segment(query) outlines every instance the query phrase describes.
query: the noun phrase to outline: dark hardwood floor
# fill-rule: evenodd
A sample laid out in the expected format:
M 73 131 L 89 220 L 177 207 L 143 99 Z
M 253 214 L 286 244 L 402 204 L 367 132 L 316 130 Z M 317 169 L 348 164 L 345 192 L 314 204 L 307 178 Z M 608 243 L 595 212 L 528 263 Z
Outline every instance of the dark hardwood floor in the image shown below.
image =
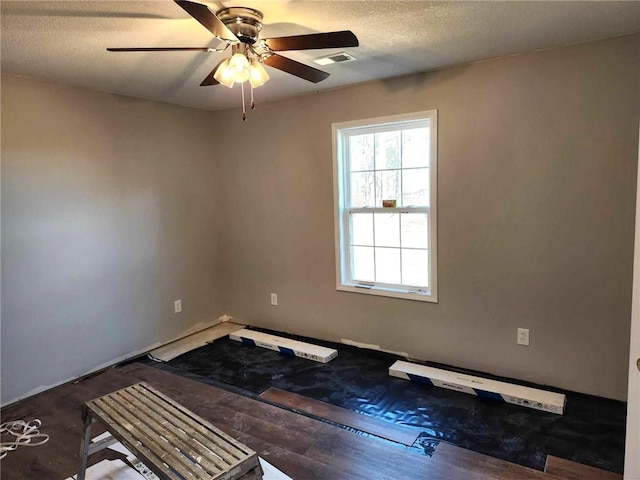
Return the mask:
M 360 434 L 281 408 L 139 364 L 132 364 L 119 368 L 113 368 L 78 382 L 59 387 L 3 409 L 2 420 L 41 418 L 41 431 L 50 435 L 50 442 L 38 447 L 22 447 L 12 452 L 0 462 L 0 475 L 2 479 L 62 480 L 77 472 L 80 460 L 79 448 L 82 425 L 81 409 L 84 402 L 141 381 L 147 382 L 256 451 L 266 460 L 296 480 L 370 480 L 375 479 L 486 480 L 490 479 L 529 480 L 559 480 L 565 477 L 524 467 L 442 443 L 431 457 L 418 454 L 399 444 Z M 103 457 L 102 452 L 90 458 L 91 465 Z M 118 454 L 109 451 L 108 458 L 118 458 Z M 93 433 L 98 435 L 103 429 L 96 427 Z
M 358 414 L 350 410 L 335 406 L 330 404 L 272 387 L 259 395 L 261 398 L 300 412 L 304 412 L 317 418 L 323 419 L 368 433 L 408 446 L 412 446 L 418 438 L 419 430 L 415 428 L 400 426 L 393 423 L 379 420 L 373 417 Z
M 545 472 L 553 474 L 569 480 L 581 480 L 585 479 L 592 480 L 622 480 L 622 476 L 614 473 L 587 466 L 549 455 L 546 462 L 545 468 Z

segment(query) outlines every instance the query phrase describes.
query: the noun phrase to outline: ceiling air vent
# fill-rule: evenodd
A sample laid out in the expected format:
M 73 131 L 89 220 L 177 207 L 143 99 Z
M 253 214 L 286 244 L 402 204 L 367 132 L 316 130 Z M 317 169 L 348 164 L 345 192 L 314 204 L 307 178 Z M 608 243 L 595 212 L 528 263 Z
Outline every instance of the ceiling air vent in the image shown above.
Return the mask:
M 332 64 L 337 63 L 356 60 L 356 58 L 350 55 L 345 52 L 341 52 L 339 53 L 321 57 L 313 60 L 314 63 L 324 66 Z

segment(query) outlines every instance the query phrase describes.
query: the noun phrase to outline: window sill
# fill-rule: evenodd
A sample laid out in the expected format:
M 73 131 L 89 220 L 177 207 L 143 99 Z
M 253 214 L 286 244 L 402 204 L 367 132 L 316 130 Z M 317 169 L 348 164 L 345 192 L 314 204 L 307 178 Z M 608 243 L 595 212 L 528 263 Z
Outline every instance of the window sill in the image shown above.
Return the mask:
M 407 291 L 386 289 L 374 286 L 370 288 L 357 287 L 353 285 L 342 284 L 338 284 L 336 288 L 339 291 L 389 297 L 410 300 L 434 303 L 438 303 L 437 295 L 433 294 L 420 293 Z

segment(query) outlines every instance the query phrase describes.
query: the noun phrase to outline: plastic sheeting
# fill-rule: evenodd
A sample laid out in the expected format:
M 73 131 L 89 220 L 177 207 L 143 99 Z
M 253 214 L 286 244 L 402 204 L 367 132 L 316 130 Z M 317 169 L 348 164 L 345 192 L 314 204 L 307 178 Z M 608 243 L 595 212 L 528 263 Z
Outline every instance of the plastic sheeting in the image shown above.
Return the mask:
M 619 473 L 623 470 L 626 404 L 621 402 L 566 391 L 567 408 L 564 416 L 528 409 L 514 405 L 494 402 L 453 391 L 408 382 L 388 375 L 388 368 L 398 357 L 394 355 L 300 337 L 290 337 L 338 349 L 338 357 L 325 365 L 299 358 L 284 356 L 269 350 L 245 346 L 225 338 L 176 358 L 166 364 L 152 364 L 157 367 L 203 382 L 232 389 L 253 397 L 272 386 L 398 424 L 418 427 L 423 430 L 413 448 L 430 455 L 441 441 L 523 465 L 542 470 L 548 454 Z

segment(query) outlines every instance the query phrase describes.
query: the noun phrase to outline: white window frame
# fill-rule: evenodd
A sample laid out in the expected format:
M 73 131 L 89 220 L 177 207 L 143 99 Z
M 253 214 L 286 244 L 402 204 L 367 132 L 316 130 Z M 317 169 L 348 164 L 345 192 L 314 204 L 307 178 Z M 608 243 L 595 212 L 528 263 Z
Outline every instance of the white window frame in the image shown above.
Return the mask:
M 438 110 L 431 110 L 419 112 L 359 120 L 332 124 L 334 175 L 334 209 L 336 272 L 336 288 L 340 291 L 399 298 L 437 303 L 437 137 Z M 347 172 L 345 168 L 345 137 L 359 129 L 368 132 L 402 129 L 403 124 L 416 123 L 429 121 L 430 135 L 430 160 L 429 164 L 430 200 L 428 207 L 410 207 L 411 212 L 426 212 L 429 216 L 429 237 L 428 241 L 429 269 L 429 290 L 376 283 L 362 283 L 348 279 L 351 269 L 347 267 L 350 263 L 349 235 L 344 230 L 350 226 L 348 218 L 350 212 L 357 210 L 375 213 L 380 212 L 388 213 L 394 210 L 401 213 L 410 209 L 399 207 L 395 209 L 372 207 L 359 209 L 346 207 L 349 196 L 349 183 L 346 178 Z

